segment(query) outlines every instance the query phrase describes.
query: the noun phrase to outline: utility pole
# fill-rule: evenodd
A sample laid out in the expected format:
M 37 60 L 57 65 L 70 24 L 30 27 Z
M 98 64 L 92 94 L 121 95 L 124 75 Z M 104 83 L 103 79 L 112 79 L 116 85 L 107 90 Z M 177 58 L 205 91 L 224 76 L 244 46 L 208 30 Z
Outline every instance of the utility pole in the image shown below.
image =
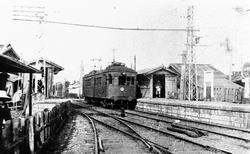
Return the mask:
M 189 6 L 187 12 L 187 30 L 186 55 L 186 60 L 184 63 L 184 74 L 183 72 L 184 77 L 182 87 L 183 85 L 183 97 L 184 99 L 193 100 L 198 100 L 198 96 L 197 77 L 197 70 L 195 57 L 194 48 L 195 44 L 194 29 L 194 20 L 193 22 L 194 17 L 192 16 L 194 16 L 193 9 L 194 11 L 194 6 Z
M 136 72 L 136 55 L 134 55 L 134 69 Z
M 115 61 L 115 50 L 117 49 L 114 48 L 112 49 L 113 53 L 113 64 Z
M 83 79 L 84 70 L 84 66 L 83 61 L 81 61 L 80 70 L 80 74 L 79 85 L 80 83 L 79 88 L 79 98 L 81 98 L 83 90 L 83 81 L 82 77 Z
M 94 71 L 96 67 L 95 61 L 98 61 L 99 62 L 103 60 L 101 58 L 97 59 L 99 58 L 94 58 L 90 60 L 93 61 L 94 65 Z
M 225 42 L 225 43 L 220 44 L 223 45 L 226 47 L 226 51 L 229 55 L 230 60 L 229 61 L 229 79 L 231 82 L 232 72 L 232 46 L 228 37 L 227 39 L 226 37 Z

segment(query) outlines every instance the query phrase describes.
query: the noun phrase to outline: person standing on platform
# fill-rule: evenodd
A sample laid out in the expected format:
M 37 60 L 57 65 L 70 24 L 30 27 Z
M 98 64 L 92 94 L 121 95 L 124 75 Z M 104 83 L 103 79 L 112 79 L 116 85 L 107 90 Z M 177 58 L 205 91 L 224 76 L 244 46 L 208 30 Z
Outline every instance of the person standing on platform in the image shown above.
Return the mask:
M 161 96 L 161 90 L 162 86 L 159 80 L 158 80 L 155 86 L 156 90 L 156 97 L 160 98 Z

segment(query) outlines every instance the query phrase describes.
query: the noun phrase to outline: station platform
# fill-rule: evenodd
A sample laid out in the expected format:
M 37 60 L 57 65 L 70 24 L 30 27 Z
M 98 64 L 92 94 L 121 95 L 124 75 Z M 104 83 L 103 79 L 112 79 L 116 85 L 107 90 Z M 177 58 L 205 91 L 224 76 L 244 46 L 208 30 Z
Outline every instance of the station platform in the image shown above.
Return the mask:
M 34 114 L 38 112 L 43 111 L 46 109 L 49 111 L 54 107 L 59 104 L 64 102 L 71 101 L 71 99 L 45 99 L 47 100 L 37 101 L 37 102 L 33 104 L 32 109 L 32 113 Z M 27 108 L 26 113 L 28 110 Z
M 250 104 L 238 104 L 225 102 L 205 101 L 191 101 L 171 99 L 161 98 L 142 98 L 137 100 L 137 104 L 136 109 L 141 111 L 159 113 L 172 116 L 195 120 L 204 122 L 220 124 L 236 127 L 247 129 L 250 129 Z
M 204 108 L 222 110 L 238 111 L 245 112 L 250 112 L 250 104 L 239 104 L 227 102 L 215 101 L 190 101 L 173 99 L 159 98 L 142 98 L 137 100 L 139 102 L 147 102 L 160 104 L 176 106 L 188 106 L 196 108 Z

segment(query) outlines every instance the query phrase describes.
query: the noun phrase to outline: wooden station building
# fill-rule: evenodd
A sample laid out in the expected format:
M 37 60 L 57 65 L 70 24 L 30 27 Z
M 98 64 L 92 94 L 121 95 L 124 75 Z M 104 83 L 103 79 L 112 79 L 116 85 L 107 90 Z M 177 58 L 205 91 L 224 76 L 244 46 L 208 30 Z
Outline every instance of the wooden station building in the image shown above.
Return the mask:
M 164 98 L 169 98 L 174 97 L 175 93 L 177 93 L 177 86 L 178 74 L 172 70 L 162 65 L 162 66 L 140 70 L 136 73 L 138 73 L 137 76 L 138 85 L 140 88 L 143 99 L 144 97 L 153 98 L 157 97 Z M 157 90 L 157 86 L 159 86 L 159 93 L 158 96 L 156 92 Z
M 41 75 L 36 75 L 33 79 L 34 84 L 33 91 L 35 92 L 35 96 L 34 94 L 36 100 L 44 100 L 44 99 L 53 97 L 55 95 L 55 89 L 53 89 L 54 81 L 54 75 L 56 75 L 56 74 L 64 69 L 63 67 L 55 63 L 44 58 L 40 58 L 29 63 L 29 65 L 41 70 Z

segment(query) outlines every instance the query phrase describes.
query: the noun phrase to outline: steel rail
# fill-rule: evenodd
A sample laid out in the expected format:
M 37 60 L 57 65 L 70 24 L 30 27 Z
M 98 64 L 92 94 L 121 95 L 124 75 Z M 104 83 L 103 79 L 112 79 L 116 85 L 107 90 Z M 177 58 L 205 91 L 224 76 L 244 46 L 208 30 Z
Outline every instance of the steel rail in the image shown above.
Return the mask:
M 156 115 L 167 118 L 176 119 L 185 121 L 197 123 L 206 125 L 211 126 L 218 127 L 220 128 L 231 129 L 244 132 L 249 133 L 250 133 L 250 130 L 241 128 L 232 127 L 219 124 L 211 123 L 204 122 L 195 120 L 187 119 L 179 117 L 166 115 L 159 113 L 148 112 L 142 111 L 134 110 L 135 112 L 139 112 L 147 114 L 151 114 Z
M 140 140 L 145 144 L 145 146 L 151 150 L 153 149 L 153 146 L 146 141 L 144 137 L 143 137 L 136 131 L 130 126 L 128 124 L 121 120 L 117 118 L 116 117 L 103 112 L 90 108 L 89 107 L 91 106 L 85 107 L 81 106 L 84 108 L 86 108 L 93 111 L 100 113 L 104 115 L 112 118 L 118 121 L 128 128 L 138 136 L 144 140 Z
M 128 128 L 137 135 L 137 139 L 138 139 L 151 151 L 155 151 L 155 152 L 160 154 L 161 152 L 158 150 L 161 149 L 165 151 L 168 153 L 172 153 L 171 152 L 165 150 L 169 150 L 168 149 L 167 147 L 162 147 L 164 146 L 158 145 L 158 144 L 148 140 L 143 137 L 136 131 L 130 126 L 128 124 L 116 117 L 105 113 L 91 108 L 87 107 L 81 106 L 82 108 L 86 108 L 86 109 L 94 111 L 98 113 L 100 113 L 107 116 L 112 118 L 118 121 Z M 91 118 L 93 119 L 97 121 L 98 121 L 98 120 L 92 117 Z M 106 125 L 108 125 L 107 123 Z M 113 127 L 112 125 L 111 127 Z M 121 129 L 120 131 L 122 131 Z M 123 132 L 125 132 L 124 130 Z M 151 145 L 152 144 L 154 145 Z
M 96 127 L 92 119 L 89 115 L 86 114 L 81 112 L 76 112 L 79 113 L 81 115 L 86 117 L 90 122 L 94 133 L 95 147 L 95 154 L 99 154 L 100 153 L 99 148 L 98 138 L 98 134 L 96 128 Z
M 207 145 L 202 144 L 188 139 L 173 134 L 165 131 L 158 130 L 154 128 L 144 125 L 131 121 L 121 118 L 117 116 L 113 116 L 123 121 L 137 125 L 138 125 L 142 127 L 162 133 L 166 135 L 172 136 L 177 139 L 183 140 L 190 143 L 200 146 L 210 151 L 219 151 L 229 154 L 233 153 L 225 150 L 220 149 Z M 108 114 L 100 111 L 98 111 L 94 109 L 90 108 L 90 106 L 86 107 L 85 107 L 81 105 L 77 105 L 83 107 L 83 108 L 87 108 L 87 109 L 95 111 L 108 116 L 112 116 Z
M 129 136 L 141 141 L 143 140 L 145 140 L 140 137 L 132 134 L 125 131 L 121 130 L 120 129 L 105 123 L 93 117 L 91 117 L 92 119 L 99 123 L 100 123 L 105 126 L 111 128 L 115 130 L 123 133 Z M 172 154 L 167 147 L 166 147 L 159 145 L 158 144 L 153 142 L 146 139 L 144 139 L 151 143 L 155 145 L 157 147 L 163 150 L 168 154 Z M 159 153 L 158 151 L 155 152 Z M 154 150 L 156 150 L 155 148 Z
M 190 140 L 179 136 L 173 134 L 165 131 L 158 130 L 154 128 L 141 124 L 131 121 L 127 120 L 117 117 L 118 118 L 129 123 L 133 123 L 132 124 L 140 126 L 148 129 L 153 130 L 157 132 L 158 132 L 168 135 L 172 136 L 178 139 L 183 140 L 187 142 L 192 143 L 196 145 L 198 145 L 208 150 L 213 151 L 220 151 L 228 154 L 232 154 L 232 152 L 227 151 L 213 147 L 212 147 L 208 145 L 206 145 L 193 141 Z
M 245 141 L 246 142 L 250 142 L 250 139 L 238 137 L 239 136 L 235 136 L 228 134 L 226 134 L 219 132 L 207 129 L 197 127 L 186 125 L 184 125 L 189 127 L 191 128 L 205 131 L 219 135 L 228 137 L 236 139 Z M 172 123 L 175 121 L 168 121 L 163 119 L 159 119 L 147 116 L 134 113 L 130 112 L 126 112 L 126 114 L 129 114 L 137 116 L 146 118 L 159 121 L 162 122 L 168 123 Z

